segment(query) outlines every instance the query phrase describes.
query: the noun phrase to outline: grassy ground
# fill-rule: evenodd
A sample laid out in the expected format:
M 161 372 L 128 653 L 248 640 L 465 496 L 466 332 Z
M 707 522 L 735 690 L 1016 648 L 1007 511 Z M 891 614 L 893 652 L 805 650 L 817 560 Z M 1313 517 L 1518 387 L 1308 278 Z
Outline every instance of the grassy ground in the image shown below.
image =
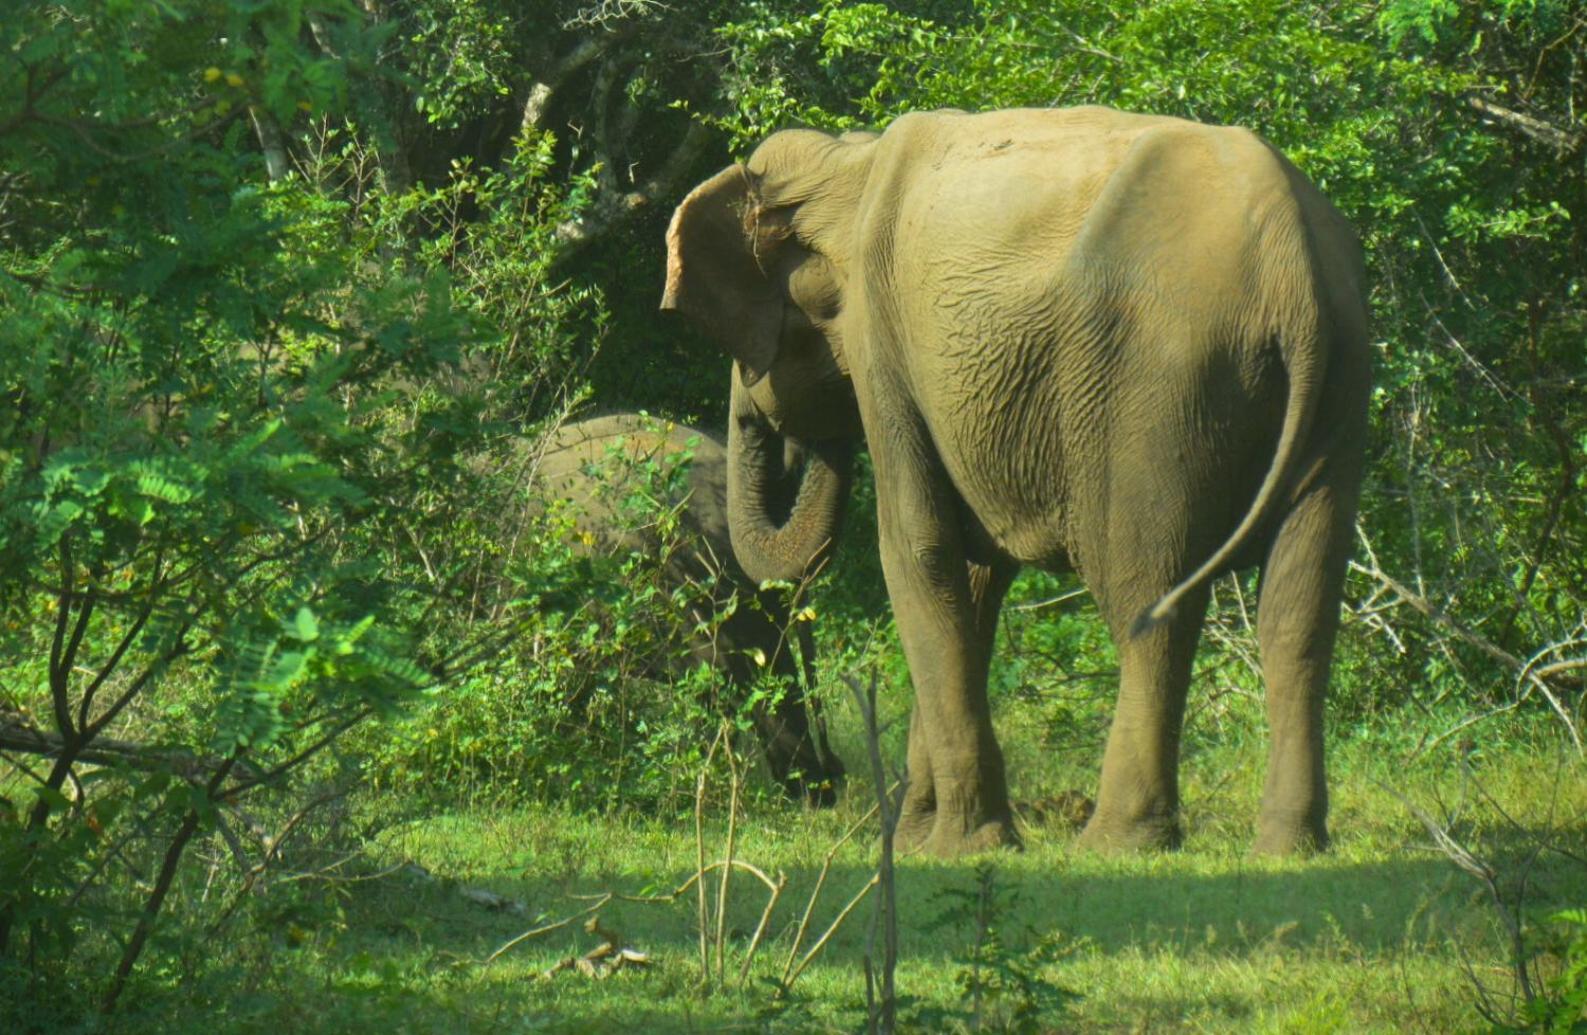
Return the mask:
M 993 960 L 1023 972 L 1042 989 L 1081 996 L 1044 1012 L 1036 1031 L 1446 1032 L 1481 1029 L 1472 977 L 1504 996 L 1511 991 L 1503 930 L 1480 885 L 1427 847 L 1430 839 L 1395 794 L 1454 819 L 1454 830 L 1495 864 L 1510 895 L 1525 868 L 1528 915 L 1587 904 L 1587 866 L 1563 853 L 1545 852 L 1526 865 L 1537 836 L 1578 851 L 1587 841 L 1587 781 L 1580 760 L 1547 739 L 1516 742 L 1491 756 L 1422 755 L 1363 741 L 1335 750 L 1334 851 L 1310 861 L 1256 861 L 1245 852 L 1259 784 L 1259 752 L 1242 745 L 1197 752 L 1185 767 L 1187 843 L 1178 853 L 1108 860 L 1073 852 L 1071 828 L 1057 816 L 1026 822 L 1027 850 L 953 863 L 906 857 L 898 869 L 905 1030 L 974 1030 L 973 1006 L 958 980 L 975 939 L 973 923 L 938 922 L 987 880 L 1002 946 Z M 858 910 L 784 1000 L 770 994 L 824 855 L 868 804 L 857 782 L 837 810 L 819 814 L 752 802 L 738 832 L 738 855 L 789 882 L 745 986 L 701 993 L 694 897 L 669 904 L 614 902 L 600 912 L 601 925 L 652 957 L 653 965 L 596 981 L 571 971 L 540 978 L 556 961 L 600 942 L 577 922 L 481 963 L 507 940 L 546 919 L 571 916 L 605 891 L 641 896 L 672 890 L 694 871 L 696 847 L 691 822 L 613 821 L 541 810 L 476 808 L 388 825 L 370 851 L 369 872 L 387 875 L 325 889 L 306 886 L 294 906 L 264 914 L 224 967 L 145 1002 L 167 1031 L 174 1015 L 220 1032 L 862 1031 L 868 905 Z M 819 930 L 871 876 L 875 848 L 861 840 L 839 850 L 815 915 Z M 731 885 L 729 976 L 766 899 L 758 884 L 740 876 Z M 487 889 L 526 904 L 525 915 L 489 910 L 466 897 L 465 889 Z M 981 1030 L 1003 1030 L 1013 996 L 981 1004 Z M 1038 797 L 1087 774 L 1050 773 L 1025 796 Z M 1055 950 L 1041 962 L 1024 962 L 1042 935 Z M 718 854 L 724 830 L 716 821 L 707 830 L 708 854 Z

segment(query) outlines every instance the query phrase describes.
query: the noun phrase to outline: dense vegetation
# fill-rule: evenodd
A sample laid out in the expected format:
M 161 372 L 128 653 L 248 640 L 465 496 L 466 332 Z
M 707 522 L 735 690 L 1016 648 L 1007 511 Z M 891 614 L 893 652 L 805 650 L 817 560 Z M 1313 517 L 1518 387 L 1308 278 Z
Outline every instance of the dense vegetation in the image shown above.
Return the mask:
M 1097 103 L 1253 127 L 1296 160 L 1363 232 L 1370 264 L 1377 362 L 1372 455 L 1331 707 L 1339 750 L 1377 780 L 1423 772 L 1430 797 L 1532 751 L 1559 761 L 1556 801 L 1509 784 L 1537 822 L 1493 826 L 1504 858 L 1544 858 L 1559 832 L 1581 837 L 1587 648 L 1587 10 L 1575 0 L 1157 0 L 1132 6 L 1086 0 L 698 0 L 173 0 L 163 3 L 7 3 L 0 40 L 0 1029 L 91 1028 L 106 1013 L 159 1030 L 239 974 L 280 998 L 278 953 L 329 951 L 317 932 L 381 919 L 351 907 L 347 882 L 395 856 L 449 857 L 397 823 L 456 810 L 465 833 L 487 807 L 527 810 L 523 830 L 546 851 L 522 866 L 535 891 L 560 892 L 556 852 L 582 857 L 551 825 L 613 837 L 643 817 L 686 818 L 724 711 L 708 668 L 663 688 L 653 657 L 682 650 L 684 608 L 649 557 L 590 560 L 569 547 L 559 516 L 524 514 L 522 441 L 581 405 L 719 423 L 727 393 L 724 357 L 657 313 L 666 218 L 681 193 L 777 127 L 879 127 L 908 109 Z M 1033 802 L 1088 783 L 1114 677 L 1106 634 L 1070 580 L 1027 572 L 1012 593 L 992 686 L 1019 797 Z M 892 639 L 863 483 L 834 569 L 814 590 L 823 674 L 852 771 L 864 766 L 841 674 L 880 671 L 887 716 L 907 711 L 907 671 Z M 1220 765 L 1252 765 L 1262 723 L 1243 580 L 1219 584 L 1187 735 L 1204 802 L 1218 800 Z M 1587 873 L 1565 869 L 1535 910 L 1502 873 L 1487 885 L 1514 920 L 1513 949 L 1541 967 L 1531 1008 L 1470 1001 L 1513 1025 L 1567 1015 L 1587 998 L 1587 947 L 1547 921 L 1553 905 L 1587 902 Z M 949 908 L 969 869 L 940 911 L 978 930 L 964 998 L 918 1022 L 982 1027 L 983 968 L 1001 982 L 1009 1028 L 1067 1008 L 1048 940 L 988 942 L 990 889 L 962 916 Z M 675 869 L 602 852 L 601 874 L 668 891 Z M 1416 827 L 1379 793 L 1370 847 L 1392 854 Z M 744 793 L 768 832 L 794 821 L 753 778 Z M 303 1019 L 259 996 L 237 1024 Z M 851 1024 L 784 1007 L 765 1024 Z M 828 842 L 865 812 L 860 780 Z M 902 760 L 897 722 L 882 737 L 889 760 Z M 578 1003 L 545 1009 L 577 1031 Z M 669 937 L 690 952 L 687 916 Z

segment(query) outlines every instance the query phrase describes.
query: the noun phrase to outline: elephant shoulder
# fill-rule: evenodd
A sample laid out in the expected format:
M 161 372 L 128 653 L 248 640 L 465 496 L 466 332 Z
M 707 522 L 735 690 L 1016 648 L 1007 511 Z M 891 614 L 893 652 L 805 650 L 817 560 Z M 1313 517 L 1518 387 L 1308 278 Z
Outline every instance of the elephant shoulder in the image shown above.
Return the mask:
M 1189 175 L 1203 178 L 1183 184 L 1186 191 L 1227 193 L 1286 186 L 1285 159 L 1255 132 L 1240 126 L 1209 125 L 1176 118 L 1160 117 L 1143 120 L 1120 159 L 1119 173 L 1132 178 L 1177 178 Z

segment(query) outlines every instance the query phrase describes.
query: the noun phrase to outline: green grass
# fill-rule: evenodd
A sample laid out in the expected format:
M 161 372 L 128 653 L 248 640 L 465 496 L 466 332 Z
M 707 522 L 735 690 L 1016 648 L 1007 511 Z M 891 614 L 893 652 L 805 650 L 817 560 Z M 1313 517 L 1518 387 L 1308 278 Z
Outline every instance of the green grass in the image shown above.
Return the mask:
M 1407 761 L 1407 751 L 1364 739 L 1334 751 L 1334 850 L 1312 861 L 1257 861 L 1245 851 L 1259 784 L 1259 753 L 1246 744 L 1194 752 L 1184 772 L 1188 842 L 1178 853 L 1111 859 L 1076 853 L 1063 825 L 1026 824 L 1026 851 L 993 855 L 996 888 L 1016 899 L 994 918 L 1012 954 L 1024 951 L 1038 934 L 1061 934 L 1061 954 L 1040 976 L 1084 997 L 1042 1023 L 1051 1031 L 1445 1032 L 1480 1029 L 1471 975 L 1502 995 L 1510 990 L 1502 929 L 1480 886 L 1427 847 L 1429 838 L 1388 787 L 1437 814 L 1458 809 L 1454 830 L 1496 864 L 1511 891 L 1535 836 L 1578 850 L 1587 842 L 1587 783 L 1581 761 L 1542 737 L 1460 761 L 1445 751 Z M 863 1029 L 863 959 L 870 908 L 861 907 L 783 1002 L 774 1002 L 766 979 L 779 970 L 824 854 L 866 807 L 866 788 L 856 781 L 837 810 L 816 814 L 753 800 L 739 830 L 738 855 L 789 881 L 747 988 L 700 993 L 695 898 L 668 904 L 614 902 L 601 912 L 602 924 L 653 956 L 653 966 L 597 981 L 569 971 L 545 980 L 540 972 L 599 941 L 575 925 L 523 943 L 486 967 L 481 960 L 538 921 L 574 914 L 605 891 L 636 895 L 669 891 L 693 871 L 696 848 L 691 820 L 605 819 L 542 809 L 477 807 L 388 825 L 368 849 L 366 873 L 417 862 L 436 879 L 417 878 L 411 869 L 334 887 L 304 884 L 295 906 L 261 911 L 230 959 L 141 1000 L 146 1019 L 165 1030 L 188 1019 L 214 1030 L 253 1032 L 696 1031 L 853 1031 Z M 942 1030 L 942 1012 L 969 1017 L 954 978 L 973 937 L 968 929 L 931 925 L 950 905 L 943 893 L 975 886 L 975 860 L 949 863 L 906 857 L 898 868 L 902 959 L 897 976 L 911 1030 Z M 1558 852 L 1543 852 L 1528 868 L 1527 909 L 1534 915 L 1587 902 L 1587 866 Z M 872 872 L 875 843 L 851 843 L 838 853 L 815 919 L 820 929 Z M 766 899 L 756 881 L 737 876 L 732 883 L 730 973 Z M 458 893 L 482 887 L 527 904 L 528 916 L 488 911 Z M 1081 772 L 1044 774 L 1040 789 L 1085 780 Z M 707 833 L 708 856 L 719 853 L 723 826 L 714 819 Z

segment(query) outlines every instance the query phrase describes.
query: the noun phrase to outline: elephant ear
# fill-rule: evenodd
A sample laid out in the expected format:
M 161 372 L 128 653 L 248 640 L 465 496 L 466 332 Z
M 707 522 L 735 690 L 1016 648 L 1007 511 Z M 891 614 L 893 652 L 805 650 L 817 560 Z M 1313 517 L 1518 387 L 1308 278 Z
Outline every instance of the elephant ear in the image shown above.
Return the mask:
M 740 362 L 746 384 L 752 384 L 768 373 L 777 352 L 784 314 L 784 300 L 779 289 L 764 271 L 765 250 L 777 233 L 765 233 L 760 225 L 760 210 L 753 195 L 748 170 L 736 163 L 695 188 L 677 207 L 667 233 L 667 276 L 661 309 L 682 312 Z

